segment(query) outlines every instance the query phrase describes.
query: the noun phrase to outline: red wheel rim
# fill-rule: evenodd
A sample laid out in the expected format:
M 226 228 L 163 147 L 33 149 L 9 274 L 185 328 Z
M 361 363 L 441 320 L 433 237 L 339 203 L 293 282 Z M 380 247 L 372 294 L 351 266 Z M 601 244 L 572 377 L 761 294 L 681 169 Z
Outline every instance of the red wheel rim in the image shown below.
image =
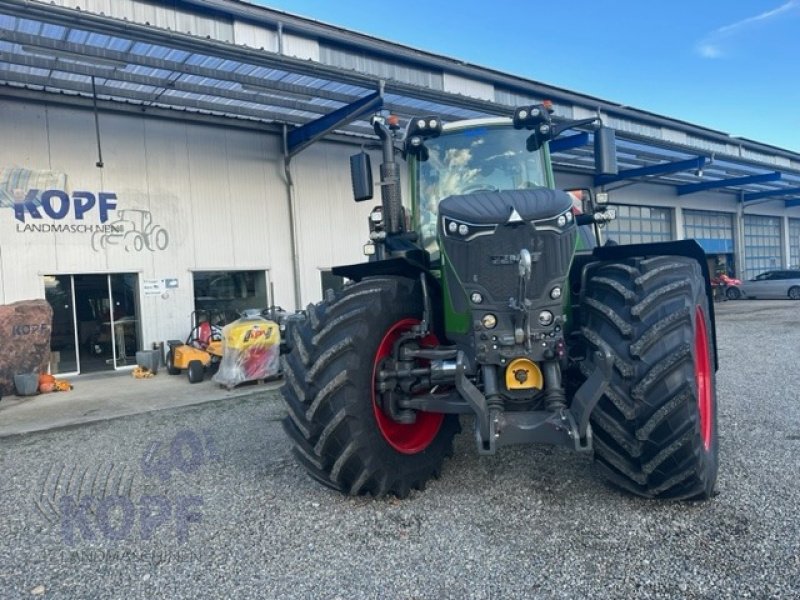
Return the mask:
M 695 319 L 695 376 L 697 388 L 697 397 L 701 436 L 706 452 L 710 449 L 712 439 L 713 419 L 712 387 L 711 370 L 708 347 L 708 339 L 704 312 L 701 307 L 697 305 Z
M 374 413 L 378 427 L 383 437 L 391 447 L 403 454 L 416 454 L 422 452 L 432 443 L 439 431 L 444 418 L 444 414 L 418 411 L 415 423 L 411 424 L 398 423 L 385 414 L 378 405 L 375 390 L 376 377 L 379 366 L 383 359 L 390 355 L 394 344 L 401 334 L 419 323 L 418 319 L 406 318 L 397 322 L 388 329 L 378 347 L 374 361 L 372 379 L 372 400 Z M 423 345 L 434 345 L 438 343 L 436 337 L 431 334 L 423 339 Z

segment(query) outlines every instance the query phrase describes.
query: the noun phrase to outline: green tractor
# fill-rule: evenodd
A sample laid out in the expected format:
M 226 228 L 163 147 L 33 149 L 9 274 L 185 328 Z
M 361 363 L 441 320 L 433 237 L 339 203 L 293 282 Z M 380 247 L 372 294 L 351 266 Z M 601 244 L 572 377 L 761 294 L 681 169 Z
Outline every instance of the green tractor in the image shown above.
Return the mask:
M 582 128 L 594 131 L 594 170 L 603 175 L 617 172 L 614 132 L 595 119 L 561 121 L 545 103 L 516 109 L 513 116 L 442 124 L 438 117 L 412 118 L 402 135 L 397 119 L 374 116 L 371 123 L 381 142 L 380 185 L 383 203 L 371 212 L 367 262 L 335 268 L 333 272 L 353 282 L 308 309 L 308 319 L 292 330 L 292 351 L 283 358 L 286 382 L 282 392 L 289 410 L 284 425 L 299 463 L 318 481 L 345 494 L 404 497 L 440 475 L 444 459 L 451 455 L 462 415 L 472 415 L 477 452 L 488 455 L 509 444 L 550 444 L 594 454 L 597 465 L 611 482 L 638 496 L 666 499 L 705 499 L 713 495 L 718 467 L 715 324 L 709 276 L 703 251 L 693 240 L 635 245 L 602 244 L 603 224 L 615 216 L 604 193 L 555 190 L 548 143 L 567 129 Z M 355 200 L 371 199 L 373 186 L 369 155 L 363 152 L 350 158 Z M 405 207 L 401 200 L 398 155 L 408 162 L 411 202 Z

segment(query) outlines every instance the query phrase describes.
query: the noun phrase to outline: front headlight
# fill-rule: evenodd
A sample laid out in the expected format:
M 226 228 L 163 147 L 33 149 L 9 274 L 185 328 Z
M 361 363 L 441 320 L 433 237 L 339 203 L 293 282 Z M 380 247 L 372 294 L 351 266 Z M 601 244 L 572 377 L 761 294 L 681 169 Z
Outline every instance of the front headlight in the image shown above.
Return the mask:
M 482 321 L 483 326 L 487 329 L 493 329 L 497 324 L 497 320 L 495 315 L 491 314 L 487 314 L 483 316 Z
M 574 216 L 571 209 L 566 211 L 553 218 L 538 220 L 533 222 L 534 227 L 538 230 L 551 230 L 560 232 L 566 229 L 574 223 Z
M 497 226 L 493 224 L 485 225 L 478 225 L 461 221 L 448 217 L 442 217 L 443 221 L 443 230 L 446 236 L 450 238 L 463 240 L 467 241 L 481 235 L 487 235 L 493 233 Z

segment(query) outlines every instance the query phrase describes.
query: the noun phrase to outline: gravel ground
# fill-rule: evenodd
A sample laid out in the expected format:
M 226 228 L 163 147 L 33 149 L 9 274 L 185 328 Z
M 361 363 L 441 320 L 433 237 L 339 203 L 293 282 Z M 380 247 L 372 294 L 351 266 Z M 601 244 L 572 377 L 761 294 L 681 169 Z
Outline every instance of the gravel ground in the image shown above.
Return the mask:
M 660 503 L 632 498 L 603 483 L 589 459 L 555 448 L 510 448 L 493 457 L 478 458 L 469 435 L 462 435 L 441 479 L 404 501 L 345 498 L 312 482 L 292 461 L 278 422 L 282 409 L 274 395 L 160 412 L 75 428 L 0 440 L 0 598 L 175 598 L 180 597 L 253 598 L 676 598 L 797 597 L 800 592 L 800 489 L 797 482 L 798 421 L 800 303 L 741 301 L 717 305 L 720 369 L 718 376 L 721 459 L 719 495 L 707 503 Z M 83 509 L 69 500 L 82 495 L 94 499 Z

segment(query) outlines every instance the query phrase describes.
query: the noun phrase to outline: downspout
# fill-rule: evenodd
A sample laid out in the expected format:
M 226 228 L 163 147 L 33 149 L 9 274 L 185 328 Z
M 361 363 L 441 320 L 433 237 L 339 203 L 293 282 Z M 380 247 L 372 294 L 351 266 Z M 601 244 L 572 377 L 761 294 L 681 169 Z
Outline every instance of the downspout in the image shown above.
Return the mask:
M 735 276 L 743 280 L 747 278 L 746 265 L 745 230 L 745 204 L 743 201 L 743 192 L 740 192 L 737 197 L 738 203 L 738 209 L 736 215 L 736 238 L 735 242 L 736 246 L 734 255 L 736 263 Z
M 791 269 L 791 247 L 789 227 L 789 218 L 785 213 L 781 219 L 781 228 L 782 246 L 783 261 L 782 269 Z
M 292 256 L 293 286 L 294 294 L 294 308 L 299 310 L 301 301 L 300 268 L 299 260 L 298 237 L 296 229 L 296 208 L 295 189 L 291 169 L 291 157 L 288 150 L 288 125 L 284 123 L 282 129 L 284 169 L 284 179 L 286 186 L 289 221 L 290 229 L 289 227 Z

